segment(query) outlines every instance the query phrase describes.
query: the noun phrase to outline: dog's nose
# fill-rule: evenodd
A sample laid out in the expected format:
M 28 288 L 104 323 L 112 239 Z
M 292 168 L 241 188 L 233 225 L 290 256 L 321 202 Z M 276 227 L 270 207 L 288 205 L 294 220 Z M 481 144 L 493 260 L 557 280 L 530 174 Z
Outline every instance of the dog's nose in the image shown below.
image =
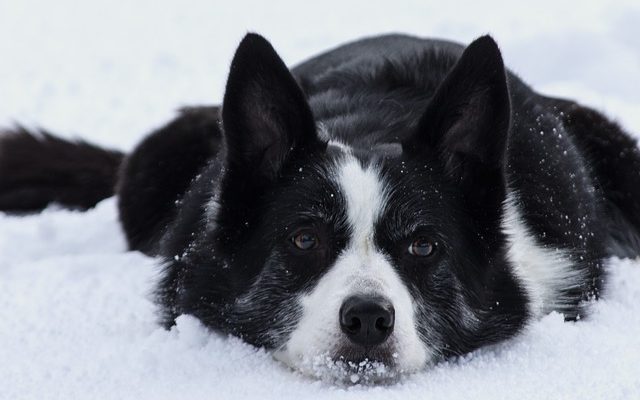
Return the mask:
M 342 330 L 349 338 L 354 343 L 368 348 L 381 344 L 389 337 L 394 328 L 395 312 L 393 305 L 387 300 L 381 297 L 359 295 L 347 298 L 342 305 L 339 312 L 340 324 Z

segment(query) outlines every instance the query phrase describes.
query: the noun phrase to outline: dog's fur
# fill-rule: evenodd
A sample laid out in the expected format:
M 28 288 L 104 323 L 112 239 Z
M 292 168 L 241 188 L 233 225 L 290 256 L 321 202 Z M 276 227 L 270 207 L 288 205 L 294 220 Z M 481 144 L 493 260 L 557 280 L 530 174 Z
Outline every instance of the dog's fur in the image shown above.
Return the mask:
M 486 35 L 465 48 L 450 42 L 395 35 L 376 37 L 346 44 L 288 70 L 266 39 L 251 33 L 241 42 L 232 63 L 222 107 L 197 107 L 183 110 L 176 120 L 147 137 L 121 164 L 121 154 L 18 129 L 0 140 L 0 209 L 11 211 L 39 210 L 51 202 L 85 209 L 116 190 L 122 224 L 131 248 L 162 258 L 163 274 L 156 291 L 164 325 L 170 327 L 179 314 L 192 314 L 211 329 L 239 336 L 250 343 L 272 349 L 277 358 L 312 375 L 327 370 L 369 373 L 376 378 L 418 369 L 432 362 L 510 338 L 536 317 L 556 310 L 572 321 L 586 315 L 589 301 L 603 294 L 607 257 L 636 255 L 640 250 L 640 153 L 634 140 L 601 114 L 578 104 L 537 94 L 504 66 L 497 44 Z M 366 346 L 348 338 L 341 317 L 345 305 L 353 295 L 382 300 L 395 311 L 393 331 L 381 344 Z M 301 233 L 315 244 L 305 251 L 295 246 Z M 417 240 L 433 252 L 420 256 L 412 249 Z

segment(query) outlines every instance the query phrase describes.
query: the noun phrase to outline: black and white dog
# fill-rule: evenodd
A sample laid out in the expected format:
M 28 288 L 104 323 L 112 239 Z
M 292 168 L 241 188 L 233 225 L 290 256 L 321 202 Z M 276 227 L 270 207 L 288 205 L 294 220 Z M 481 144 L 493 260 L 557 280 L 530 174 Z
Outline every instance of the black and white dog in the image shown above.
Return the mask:
M 636 256 L 640 251 L 640 153 L 635 142 L 616 125 L 597 112 L 572 102 L 539 95 L 505 68 L 497 44 L 487 35 L 465 47 L 449 42 L 394 35 L 364 39 L 326 52 L 289 70 L 264 38 L 250 33 L 241 42 L 232 63 L 222 107 L 186 108 L 174 121 L 150 135 L 128 156 L 17 127 L 0 140 L 0 210 L 35 212 L 53 201 L 69 207 L 87 208 L 115 192 L 119 199 L 120 218 L 131 249 L 162 258 L 163 274 L 156 291 L 164 325 L 171 326 L 178 315 L 191 314 L 212 330 L 236 335 L 253 344 L 271 349 L 275 357 L 296 369 L 315 375 L 337 370 L 338 377 L 364 376 L 373 380 L 394 376 L 513 337 L 535 318 L 555 310 L 570 320 L 580 319 L 605 287 L 608 256 Z

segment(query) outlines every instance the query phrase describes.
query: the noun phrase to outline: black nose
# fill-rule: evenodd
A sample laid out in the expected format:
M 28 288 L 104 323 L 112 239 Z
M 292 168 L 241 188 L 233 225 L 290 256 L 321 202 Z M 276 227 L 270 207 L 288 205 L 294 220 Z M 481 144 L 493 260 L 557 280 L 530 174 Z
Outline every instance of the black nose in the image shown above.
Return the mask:
M 389 337 L 392 332 L 394 327 L 395 311 L 393 305 L 387 300 L 381 297 L 359 295 L 347 298 L 342 305 L 339 313 L 341 329 L 349 338 L 354 343 L 363 346 L 367 348 L 381 344 Z

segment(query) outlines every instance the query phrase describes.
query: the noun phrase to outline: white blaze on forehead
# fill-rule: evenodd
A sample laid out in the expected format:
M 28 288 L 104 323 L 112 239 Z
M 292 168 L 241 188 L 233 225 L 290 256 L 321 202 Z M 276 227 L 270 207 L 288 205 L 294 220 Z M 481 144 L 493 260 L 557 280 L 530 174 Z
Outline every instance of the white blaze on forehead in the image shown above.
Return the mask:
M 375 167 L 371 166 L 364 169 L 355 157 L 351 156 L 340 166 L 338 173 L 338 181 L 346 201 L 346 208 L 348 219 L 352 229 L 352 244 L 360 250 L 367 252 L 371 250 L 375 225 L 385 205 L 386 197 L 385 190 Z
M 301 370 L 314 374 L 309 368 L 315 357 L 333 356 L 350 341 L 341 331 L 339 320 L 339 311 L 342 304 L 348 297 L 359 294 L 379 295 L 388 299 L 395 307 L 395 321 L 393 333 L 389 340 L 392 344 L 397 366 L 400 370 L 409 371 L 422 368 L 434 355 L 420 340 L 414 319 L 416 314 L 411 294 L 386 255 L 376 248 L 373 238 L 376 224 L 386 205 L 386 191 L 377 168 L 372 165 L 364 168 L 350 152 L 344 152 L 344 157 L 336 167 L 334 177 L 345 200 L 346 211 L 351 232 L 347 246 L 310 291 L 299 298 L 302 314 L 286 345 L 274 354 L 277 358 Z

